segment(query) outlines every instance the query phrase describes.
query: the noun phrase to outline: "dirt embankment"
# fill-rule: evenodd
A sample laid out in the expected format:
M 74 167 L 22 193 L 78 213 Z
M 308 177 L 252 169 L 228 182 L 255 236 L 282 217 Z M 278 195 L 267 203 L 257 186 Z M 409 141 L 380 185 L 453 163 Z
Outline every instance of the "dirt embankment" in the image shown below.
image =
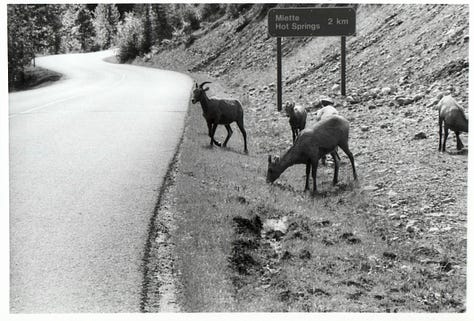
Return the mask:
M 465 310 L 466 287 L 467 149 L 457 153 L 452 137 L 448 143 L 448 153 L 439 153 L 436 103 L 443 94 L 450 93 L 466 108 L 468 99 L 468 7 L 461 5 L 359 5 L 357 11 L 357 36 L 348 40 L 348 96 L 342 97 L 337 93 L 339 49 L 337 39 L 324 38 L 284 39 L 284 100 L 294 100 L 308 107 L 310 124 L 322 97 L 333 100 L 336 107 L 351 123 L 350 144 L 360 179 L 356 185 L 353 181 L 348 159 L 342 154 L 340 183 L 332 187 L 332 165 L 318 169 L 319 190 L 324 194 L 316 199 L 304 193 L 304 167 L 294 166 L 287 170 L 273 186 L 265 182 L 267 154 L 281 154 L 291 146 L 291 133 L 286 116 L 275 109 L 275 40 L 267 35 L 265 19 L 259 19 L 258 7 L 239 20 L 225 21 L 201 31 L 192 44 L 163 51 L 138 63 L 156 67 L 192 72 L 198 81 L 210 80 L 210 94 L 240 97 L 244 104 L 250 154 L 243 154 L 243 139 L 235 129 L 228 148 L 210 148 L 205 124 L 199 105 L 191 106 L 179 157 L 166 211 L 172 212 L 174 228 L 169 237 L 174 246 L 173 271 L 179 285 L 177 297 L 182 311 L 272 311 L 459 312 Z M 219 141 L 225 137 L 225 128 L 219 128 L 216 135 Z M 159 273 L 153 277 L 159 288 Z M 467 147 L 467 134 L 461 137 Z

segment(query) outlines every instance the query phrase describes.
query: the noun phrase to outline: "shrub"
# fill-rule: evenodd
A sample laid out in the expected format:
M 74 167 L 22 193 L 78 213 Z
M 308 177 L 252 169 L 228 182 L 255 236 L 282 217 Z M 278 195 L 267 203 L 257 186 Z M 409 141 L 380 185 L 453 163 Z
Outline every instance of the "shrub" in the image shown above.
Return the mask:
M 126 13 L 124 20 L 118 26 L 118 30 L 117 37 L 116 41 L 118 49 L 118 59 L 120 63 L 126 62 L 133 59 L 138 56 L 141 52 L 142 47 L 144 39 L 144 28 L 142 20 L 132 13 Z

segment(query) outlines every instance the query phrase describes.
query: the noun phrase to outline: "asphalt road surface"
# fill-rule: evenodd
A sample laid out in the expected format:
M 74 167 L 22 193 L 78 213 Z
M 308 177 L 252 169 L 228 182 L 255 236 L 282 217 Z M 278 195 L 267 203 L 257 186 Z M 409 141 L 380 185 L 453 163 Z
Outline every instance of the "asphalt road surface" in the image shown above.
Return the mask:
M 192 82 L 189 77 L 177 73 L 133 66 L 107 63 L 102 59 L 113 54 L 109 52 L 52 56 L 37 59 L 37 65 L 63 73 L 66 78 L 50 86 L 9 94 L 10 152 L 10 312 L 16 313 L 139 312 L 143 272 L 142 262 L 149 224 L 164 176 L 182 133 Z

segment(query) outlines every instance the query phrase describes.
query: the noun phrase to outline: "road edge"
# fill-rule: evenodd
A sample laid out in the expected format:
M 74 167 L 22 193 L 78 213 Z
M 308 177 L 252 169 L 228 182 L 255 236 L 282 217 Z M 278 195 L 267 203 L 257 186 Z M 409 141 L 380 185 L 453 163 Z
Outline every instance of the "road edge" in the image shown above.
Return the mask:
M 182 132 L 175 151 L 162 182 L 157 201 L 148 228 L 148 237 L 145 246 L 145 250 L 143 260 L 143 272 L 142 289 L 140 301 L 140 312 L 145 313 L 172 312 L 180 312 L 181 310 L 178 300 L 180 289 L 176 268 L 174 263 L 175 259 L 174 251 L 175 245 L 171 240 L 171 236 L 176 227 L 175 222 L 175 213 L 171 210 L 176 207 L 175 201 L 172 196 L 176 187 L 175 183 L 181 151 L 188 124 L 190 107 L 191 103 L 189 100 Z M 191 88 L 189 94 L 191 96 Z

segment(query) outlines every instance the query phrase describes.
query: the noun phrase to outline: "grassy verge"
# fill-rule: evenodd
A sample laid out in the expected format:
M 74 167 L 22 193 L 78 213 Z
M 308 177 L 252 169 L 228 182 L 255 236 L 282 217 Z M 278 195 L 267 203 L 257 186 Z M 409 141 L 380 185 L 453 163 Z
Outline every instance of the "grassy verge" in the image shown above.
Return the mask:
M 466 258 L 466 240 L 467 158 L 463 155 L 436 152 L 437 135 L 429 131 L 435 117 L 426 117 L 426 110 L 410 107 L 378 106 L 370 111 L 370 120 L 365 106 L 354 105 L 340 111 L 352 122 L 351 145 L 361 182 L 353 184 L 349 160 L 343 155 L 339 185 L 331 187 L 332 166 L 322 167 L 318 172 L 320 188 L 326 195 L 316 198 L 304 194 L 304 166 L 295 166 L 286 171 L 275 185 L 268 185 L 265 181 L 268 153 L 277 154 L 290 147 L 291 135 L 287 119 L 271 106 L 252 106 L 251 99 L 246 104 L 246 128 L 249 135 L 249 155 L 243 154 L 243 139 L 237 129 L 226 148 L 210 148 L 205 124 L 199 104 L 190 106 L 184 138 L 177 163 L 170 211 L 174 213 L 175 228 L 170 237 L 175 247 L 175 267 L 180 283 L 179 299 L 182 311 L 298 311 L 393 312 L 402 311 L 457 312 L 465 310 Z M 212 83 L 211 94 L 231 91 L 222 83 Z M 413 138 L 421 130 L 428 132 L 427 138 L 420 140 Z M 225 137 L 224 127 L 217 130 L 218 141 Z M 282 223 L 284 228 L 268 227 L 271 222 Z
M 38 87 L 47 85 L 58 80 L 62 78 L 62 74 L 46 69 L 39 67 L 34 67 L 30 66 L 25 68 L 23 80 L 14 84 L 10 84 L 9 91 L 11 92 L 32 89 Z

